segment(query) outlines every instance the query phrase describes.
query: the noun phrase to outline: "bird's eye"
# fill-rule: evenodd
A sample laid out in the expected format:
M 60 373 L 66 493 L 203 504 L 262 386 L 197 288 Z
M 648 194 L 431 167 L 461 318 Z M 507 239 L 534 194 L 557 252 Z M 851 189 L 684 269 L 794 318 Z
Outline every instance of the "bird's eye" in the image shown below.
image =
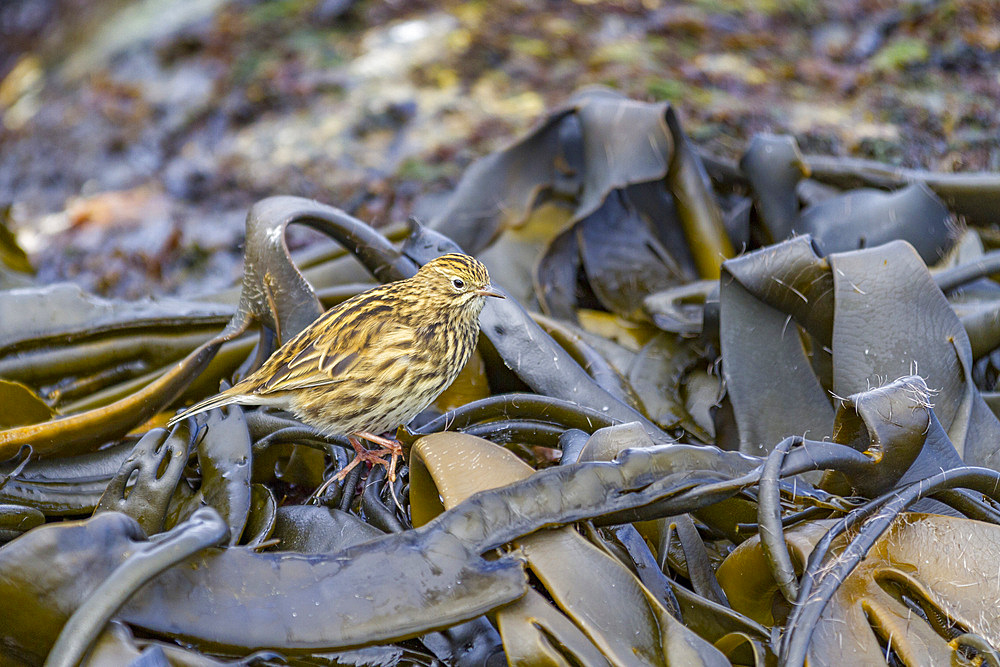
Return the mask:
M 454 287 L 457 289 L 461 289 L 465 287 L 465 283 L 462 279 L 458 278 L 454 278 L 452 282 Z

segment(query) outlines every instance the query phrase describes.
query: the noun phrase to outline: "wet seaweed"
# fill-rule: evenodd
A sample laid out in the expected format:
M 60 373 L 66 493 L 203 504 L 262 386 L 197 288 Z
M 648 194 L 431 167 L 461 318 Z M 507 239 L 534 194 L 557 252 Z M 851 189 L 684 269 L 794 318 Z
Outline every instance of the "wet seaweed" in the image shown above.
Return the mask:
M 591 88 L 550 112 L 524 137 L 473 164 L 429 222 L 384 234 L 335 206 L 297 197 L 268 197 L 248 209 L 242 283 L 203 300 L 105 301 L 63 284 L 12 288 L 7 275 L 27 268 L 5 235 L 0 362 L 0 654 L 23 663 L 87 664 L 101 656 L 175 655 L 195 661 L 349 659 L 478 664 L 504 656 L 511 664 L 861 664 L 887 659 L 995 660 L 1000 634 L 995 618 L 1000 489 L 995 349 L 1000 342 L 995 253 L 984 230 L 1000 194 L 995 174 L 948 175 L 802 153 L 791 136 L 756 136 L 738 164 L 706 155 L 687 137 L 675 109 Z M 173 411 L 240 378 L 328 307 L 376 282 L 402 279 L 441 254 L 464 250 L 504 264 L 533 253 L 534 273 L 483 310 L 478 353 L 450 390 L 398 434 L 408 454 L 396 480 L 358 466 L 340 483 L 325 484 L 350 459 L 351 445 L 266 408 L 216 410 L 163 429 Z M 305 255 L 289 252 L 287 229 L 306 226 L 332 241 Z M 916 557 L 933 542 L 933 562 Z

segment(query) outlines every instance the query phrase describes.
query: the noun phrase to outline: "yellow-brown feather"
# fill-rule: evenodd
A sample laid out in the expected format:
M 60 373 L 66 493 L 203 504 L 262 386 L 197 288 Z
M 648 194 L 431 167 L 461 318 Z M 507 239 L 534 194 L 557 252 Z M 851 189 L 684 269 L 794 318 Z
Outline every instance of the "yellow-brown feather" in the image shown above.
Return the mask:
M 430 261 L 412 278 L 376 287 L 332 308 L 275 352 L 259 369 L 228 390 L 185 411 L 172 422 L 204 410 L 228 404 L 265 404 L 287 409 L 328 436 L 361 432 L 380 433 L 405 423 L 431 403 L 452 382 L 473 353 L 479 334 L 478 317 L 486 297 L 479 292 L 491 287 L 485 266 L 470 256 L 452 254 Z

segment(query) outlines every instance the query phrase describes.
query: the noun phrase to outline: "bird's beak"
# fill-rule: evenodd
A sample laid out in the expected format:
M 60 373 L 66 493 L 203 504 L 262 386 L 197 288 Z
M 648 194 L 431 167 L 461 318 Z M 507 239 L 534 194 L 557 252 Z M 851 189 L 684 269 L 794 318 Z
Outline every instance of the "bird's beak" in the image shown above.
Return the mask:
M 504 294 L 490 284 L 481 289 L 475 291 L 475 294 L 483 296 L 488 296 L 500 298 L 505 298 Z

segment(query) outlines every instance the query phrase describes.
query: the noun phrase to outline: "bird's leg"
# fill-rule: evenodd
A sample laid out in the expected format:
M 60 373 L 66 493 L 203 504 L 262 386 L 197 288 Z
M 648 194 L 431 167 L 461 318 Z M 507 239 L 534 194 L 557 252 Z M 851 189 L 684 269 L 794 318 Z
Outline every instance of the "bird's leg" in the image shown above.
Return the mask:
M 402 457 L 402 447 L 399 441 L 381 436 L 368 432 L 358 432 L 353 435 L 369 441 L 382 447 L 383 448 L 373 453 L 379 457 L 377 461 L 372 461 L 386 466 L 390 483 L 395 481 L 395 472 L 398 459 Z M 381 457 L 387 454 L 392 454 L 388 465 Z
M 386 467 L 390 486 L 395 480 L 395 473 L 397 461 L 402 455 L 402 448 L 400 442 L 367 432 L 358 432 L 347 436 L 355 452 L 355 457 L 335 475 L 324 482 L 313 495 L 320 498 L 332 483 L 344 479 L 351 470 L 362 462 L 372 465 L 381 465 Z M 362 439 L 367 440 L 382 447 L 377 450 L 367 450 L 360 441 Z M 387 454 L 392 454 L 389 463 L 383 457 Z
M 404 512 L 401 504 L 396 495 L 394 485 L 397 460 L 402 456 L 402 445 L 397 441 L 367 432 L 356 432 L 347 437 L 355 451 L 355 457 L 335 475 L 326 480 L 311 496 L 319 499 L 332 484 L 345 478 L 352 469 L 363 462 L 373 465 L 382 465 L 386 467 L 390 493 L 395 504 L 400 511 Z M 360 439 L 366 439 L 382 447 L 377 450 L 368 450 L 361 444 Z M 384 458 L 384 454 L 391 454 L 390 462 L 386 462 Z
M 376 462 L 386 467 L 390 493 L 395 504 L 400 511 L 404 512 L 401 504 L 396 495 L 394 485 L 396 474 L 397 461 L 402 457 L 402 447 L 399 441 L 381 436 L 368 432 L 357 432 L 354 435 L 365 439 L 382 447 L 381 449 L 374 452 L 368 452 L 376 457 L 372 464 Z M 387 465 L 383 457 L 386 454 L 390 454 L 390 460 Z

